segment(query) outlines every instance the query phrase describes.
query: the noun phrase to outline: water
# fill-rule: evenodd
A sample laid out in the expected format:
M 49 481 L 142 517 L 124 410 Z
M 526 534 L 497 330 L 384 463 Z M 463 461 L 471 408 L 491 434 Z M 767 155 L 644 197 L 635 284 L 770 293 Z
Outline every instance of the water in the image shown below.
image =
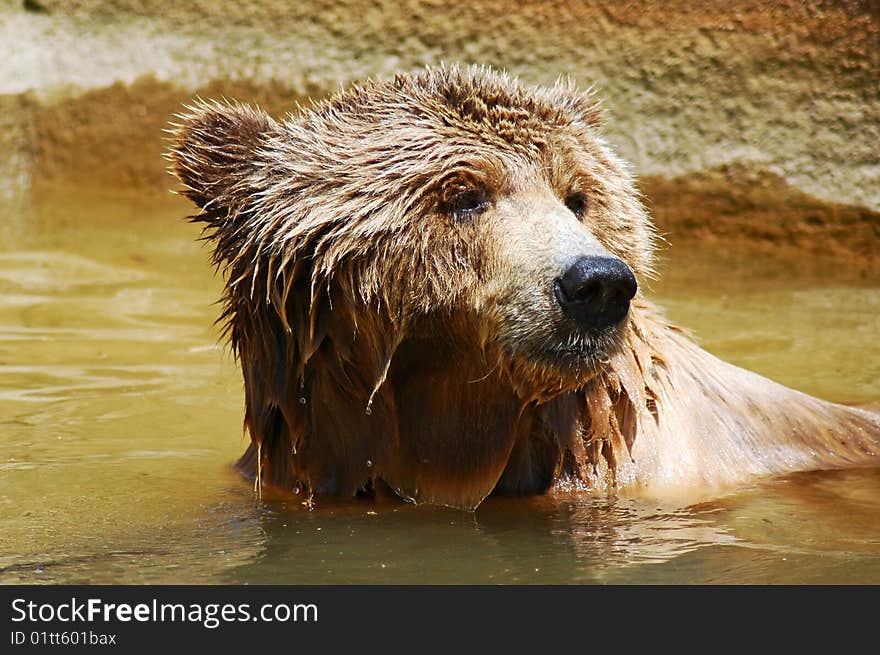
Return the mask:
M 768 481 L 717 500 L 690 507 L 663 506 L 636 500 L 563 495 L 524 499 L 489 499 L 475 514 L 389 502 L 328 502 L 312 513 L 292 500 L 255 502 L 251 489 L 229 466 L 246 444 L 241 428 L 243 400 L 238 368 L 212 328 L 221 284 L 207 264 L 208 251 L 195 242 L 199 229 L 180 220 L 190 208 L 178 198 L 117 198 L 56 189 L 0 206 L 0 583 L 880 583 L 880 470 L 806 473 Z M 714 353 L 790 385 L 836 401 L 880 407 L 880 280 L 851 274 L 840 264 L 728 251 L 689 248 L 669 251 L 654 295 Z

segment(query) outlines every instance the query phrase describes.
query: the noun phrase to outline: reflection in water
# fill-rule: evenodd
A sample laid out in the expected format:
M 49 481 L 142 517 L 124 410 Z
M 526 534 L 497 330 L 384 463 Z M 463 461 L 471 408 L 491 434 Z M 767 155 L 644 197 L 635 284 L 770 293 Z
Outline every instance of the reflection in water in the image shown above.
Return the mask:
M 807 473 L 776 480 L 694 507 L 661 506 L 644 500 L 563 495 L 524 499 L 490 498 L 475 514 L 385 501 L 321 502 L 313 513 L 291 500 L 258 502 L 229 466 L 245 445 L 241 427 L 243 399 L 238 369 L 212 329 L 220 286 L 196 241 L 198 229 L 178 219 L 188 210 L 180 201 L 98 198 L 58 192 L 18 206 L 0 206 L 0 582 L 94 583 L 185 582 L 389 583 L 880 582 L 880 471 Z M 666 283 L 655 291 L 674 319 L 693 328 L 709 350 L 790 385 L 833 400 L 880 405 L 880 281 L 846 279 L 843 266 L 817 277 L 783 261 L 717 251 L 679 260 L 673 250 Z
M 490 499 L 473 514 L 439 508 L 396 506 L 368 514 L 367 505 L 311 513 L 278 508 L 261 516 L 268 546 L 261 556 L 232 572 L 234 581 L 268 582 L 282 578 L 300 582 L 339 583 L 593 583 L 605 581 L 611 573 L 641 563 L 664 562 L 702 546 L 733 542 L 726 529 L 686 510 L 665 511 L 634 502 L 587 498 Z

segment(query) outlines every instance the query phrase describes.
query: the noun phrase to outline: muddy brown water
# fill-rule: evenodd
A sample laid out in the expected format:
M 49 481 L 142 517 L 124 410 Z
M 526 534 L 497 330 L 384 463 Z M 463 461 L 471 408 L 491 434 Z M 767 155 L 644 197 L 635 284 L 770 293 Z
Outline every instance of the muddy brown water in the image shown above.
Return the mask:
M 220 283 L 211 270 L 196 227 L 180 220 L 189 209 L 180 199 L 107 197 L 69 190 L 54 190 L 0 203 L 0 583 L 880 583 L 880 470 L 806 473 L 766 481 L 718 499 L 683 508 L 624 498 L 569 496 L 487 500 L 474 514 L 387 502 L 324 503 L 311 513 L 292 501 L 255 501 L 251 488 L 229 468 L 246 443 L 241 427 L 243 398 L 238 369 L 213 328 Z M 789 385 L 835 401 L 880 408 L 880 279 L 851 274 L 844 260 L 812 261 L 727 247 L 686 244 L 667 249 L 653 295 L 712 352 Z

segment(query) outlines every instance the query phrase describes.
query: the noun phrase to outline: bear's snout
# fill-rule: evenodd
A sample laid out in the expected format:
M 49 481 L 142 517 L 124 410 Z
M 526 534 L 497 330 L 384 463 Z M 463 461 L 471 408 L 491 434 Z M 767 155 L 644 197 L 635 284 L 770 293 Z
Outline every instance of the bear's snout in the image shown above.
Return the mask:
M 600 256 L 583 256 L 576 260 L 553 284 L 554 295 L 565 315 L 576 323 L 581 329 L 600 330 L 617 324 L 627 315 L 631 299 L 635 296 L 638 287 L 636 279 L 631 269 L 622 261 L 614 257 Z

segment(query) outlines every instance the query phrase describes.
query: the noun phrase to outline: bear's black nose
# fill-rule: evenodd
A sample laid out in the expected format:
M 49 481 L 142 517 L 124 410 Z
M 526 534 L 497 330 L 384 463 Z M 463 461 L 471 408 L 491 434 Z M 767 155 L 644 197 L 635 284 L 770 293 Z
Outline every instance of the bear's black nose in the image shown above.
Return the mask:
M 594 256 L 585 256 L 578 259 L 563 275 L 554 282 L 554 294 L 564 313 L 583 328 L 599 329 L 613 325 L 622 320 L 628 312 L 630 300 L 635 296 L 638 287 L 634 274 L 628 266 L 620 260 L 612 257 Z

